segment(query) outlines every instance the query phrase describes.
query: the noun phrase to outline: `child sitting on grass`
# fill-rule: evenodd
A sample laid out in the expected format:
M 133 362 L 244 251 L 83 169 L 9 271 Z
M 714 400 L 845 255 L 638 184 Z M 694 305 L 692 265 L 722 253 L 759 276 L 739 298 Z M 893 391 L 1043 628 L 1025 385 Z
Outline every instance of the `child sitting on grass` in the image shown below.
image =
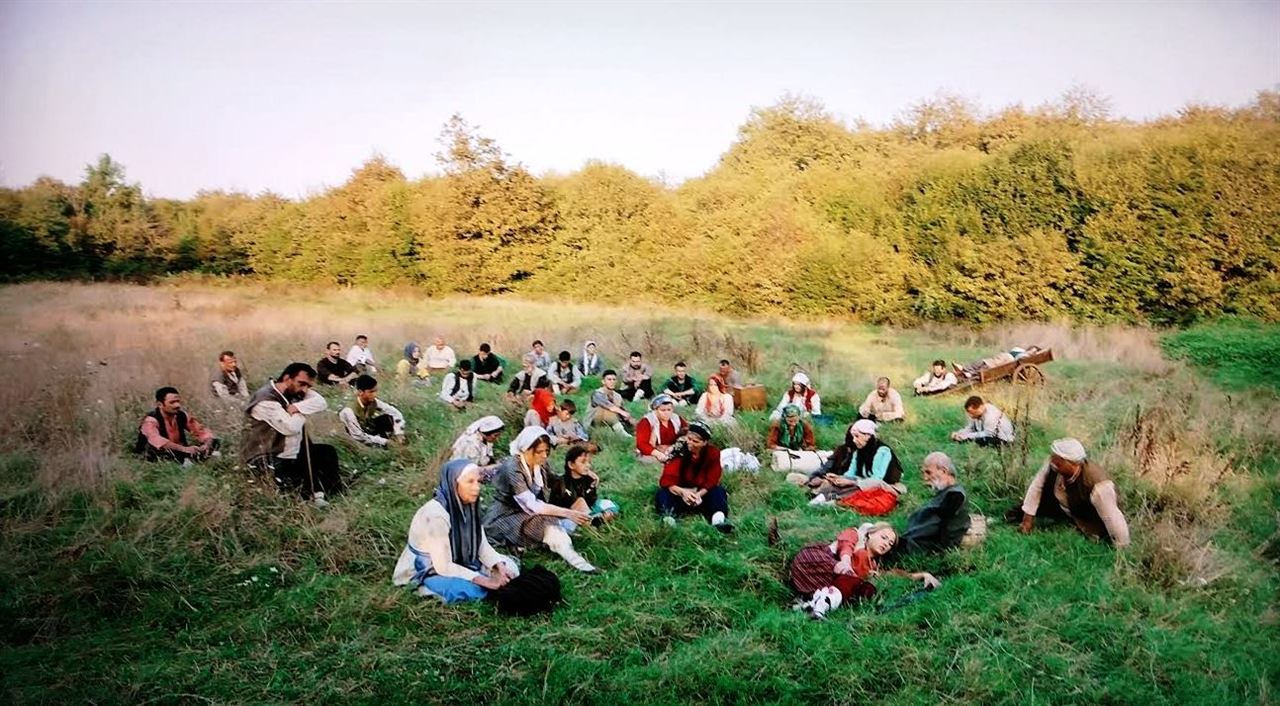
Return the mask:
M 619 506 L 611 500 L 598 497 L 599 476 L 592 469 L 591 464 L 593 453 L 590 447 L 583 445 L 575 445 L 570 448 L 566 456 L 564 473 L 562 477 L 552 476 L 548 478 L 548 496 L 551 503 L 563 507 L 590 514 L 592 518 L 592 525 L 597 527 L 616 518 L 619 512 Z M 569 533 L 577 527 L 570 522 L 564 520 L 561 524 Z
M 555 415 L 545 427 L 550 437 L 553 446 L 576 444 L 585 444 L 588 440 L 587 431 L 580 421 L 575 418 L 576 410 L 576 404 L 570 399 L 562 399 Z

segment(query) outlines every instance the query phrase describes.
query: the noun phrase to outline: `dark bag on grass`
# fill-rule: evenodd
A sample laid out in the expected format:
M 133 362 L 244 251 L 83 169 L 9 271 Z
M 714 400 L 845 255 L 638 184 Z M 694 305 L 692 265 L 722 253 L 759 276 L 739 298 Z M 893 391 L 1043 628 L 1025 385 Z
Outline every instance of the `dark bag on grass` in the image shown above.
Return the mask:
M 560 581 L 556 575 L 543 567 L 535 566 L 523 572 L 505 585 L 489 594 L 494 601 L 499 612 L 508 615 L 527 616 L 550 611 L 563 600 Z

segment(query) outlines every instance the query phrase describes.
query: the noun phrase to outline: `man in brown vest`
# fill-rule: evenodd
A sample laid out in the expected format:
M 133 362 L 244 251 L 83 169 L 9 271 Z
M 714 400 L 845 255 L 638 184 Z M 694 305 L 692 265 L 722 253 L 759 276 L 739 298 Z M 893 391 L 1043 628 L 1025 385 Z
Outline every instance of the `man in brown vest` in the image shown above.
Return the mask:
M 277 380 L 268 383 L 254 393 L 245 408 L 246 425 L 242 433 L 241 458 L 250 469 L 271 473 L 279 487 L 295 489 L 318 506 L 328 505 L 325 496 L 340 491 L 343 487 L 336 450 L 330 445 L 313 443 L 305 432 L 306 417 L 327 410 L 327 401 L 312 389 L 317 377 L 316 371 L 306 363 L 295 362 L 286 367 Z
M 1072 438 L 1063 438 L 1052 443 L 1050 456 L 1028 486 L 1021 508 L 1011 510 L 1007 519 L 1017 522 L 1016 515 L 1021 515 L 1020 530 L 1025 535 L 1032 531 L 1036 516 L 1071 520 L 1081 532 L 1094 539 L 1109 541 L 1116 547 L 1126 547 L 1131 540 L 1125 517 L 1118 506 L 1114 484 L 1101 467 L 1089 460 L 1081 442 Z

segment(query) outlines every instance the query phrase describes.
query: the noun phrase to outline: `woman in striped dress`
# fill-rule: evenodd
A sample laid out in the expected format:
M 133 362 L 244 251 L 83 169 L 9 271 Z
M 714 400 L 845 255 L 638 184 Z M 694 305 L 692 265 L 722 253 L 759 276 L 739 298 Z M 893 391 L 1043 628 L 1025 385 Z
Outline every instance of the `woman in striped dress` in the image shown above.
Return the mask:
M 493 480 L 495 496 L 486 513 L 484 527 L 486 535 L 494 541 L 521 549 L 543 544 L 578 570 L 591 573 L 598 570 L 575 550 L 566 527 L 590 524 L 591 518 L 587 513 L 557 506 L 547 501 L 545 466 L 550 451 L 550 436 L 541 426 L 530 426 L 521 431 L 513 443 L 513 454 L 501 463 Z

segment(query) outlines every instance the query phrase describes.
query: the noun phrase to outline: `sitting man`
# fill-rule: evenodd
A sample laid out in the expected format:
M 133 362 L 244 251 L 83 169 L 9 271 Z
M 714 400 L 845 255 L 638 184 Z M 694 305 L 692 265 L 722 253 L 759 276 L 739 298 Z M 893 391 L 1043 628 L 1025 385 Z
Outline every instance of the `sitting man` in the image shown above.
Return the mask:
M 901 396 L 897 390 L 892 388 L 888 377 L 879 377 L 875 389 L 871 391 L 859 409 L 860 417 L 879 423 L 901 421 L 905 418 L 905 410 Z
M 376 363 L 373 352 L 368 347 L 368 336 L 362 334 L 356 336 L 354 344 L 349 350 L 346 360 L 360 373 L 373 375 L 377 373 Z
M 1020 521 L 1020 530 L 1024 535 L 1032 532 L 1036 516 L 1072 521 L 1084 535 L 1096 540 L 1110 541 L 1115 547 L 1126 547 L 1131 541 L 1126 519 L 1119 508 L 1114 483 L 1100 466 L 1089 460 L 1081 442 L 1072 438 L 1063 438 L 1052 443 L 1050 456 L 1034 477 L 1028 487 L 1021 507 L 1012 509 L 1006 516 L 1007 521 Z
M 687 367 L 685 361 L 680 361 L 673 367 L 674 375 L 667 380 L 664 386 L 663 393 L 671 397 L 677 406 L 696 405 L 700 396 L 695 379 L 687 375 Z
M 341 357 L 340 342 L 332 341 L 327 344 L 326 356 L 318 362 L 316 368 L 318 380 L 321 384 L 346 386 L 359 375 L 354 366 L 349 362 Z
M 569 351 L 560 351 L 557 361 L 548 372 L 548 376 L 551 382 L 553 391 L 557 394 L 574 394 L 580 389 L 583 376 L 573 363 L 572 356 Z
M 240 369 L 234 352 L 227 350 L 220 353 L 219 358 L 219 367 L 214 371 L 211 381 L 211 387 L 214 394 L 219 399 L 231 401 L 244 401 L 248 399 L 248 394 L 246 378 L 244 372 Z
M 436 336 L 432 345 L 424 352 L 425 364 L 429 374 L 443 374 L 454 368 L 458 361 L 454 350 L 446 344 L 445 339 L 440 336 Z
M 641 353 L 637 351 L 632 351 L 629 357 L 628 365 L 623 368 L 622 379 L 623 387 L 620 391 L 621 396 L 628 401 L 639 401 L 645 399 L 652 399 L 653 395 L 652 380 L 653 368 L 648 364 L 643 362 Z
M 1015 439 L 1013 423 L 993 404 L 986 402 L 979 396 L 970 396 L 964 404 L 965 412 L 969 419 L 965 427 L 951 434 L 952 440 L 960 442 L 973 442 L 981 446 L 1002 446 L 1011 442 Z
M 529 355 L 533 355 L 535 367 L 544 371 L 550 371 L 552 364 L 550 354 L 546 351 L 544 343 L 540 340 L 535 340 L 532 345 Z
M 719 448 L 710 443 L 711 431 L 703 422 L 689 423 L 688 431 L 677 450 L 664 465 L 655 499 L 655 507 L 665 523 L 673 527 L 677 524 L 673 515 L 698 512 L 721 533 L 732 533 L 734 528 L 727 520 L 728 506 L 727 492 L 720 484 L 722 473 Z
M 183 411 L 181 398 L 177 389 L 173 387 L 162 387 L 155 391 L 156 407 L 144 417 L 140 425 L 134 452 L 144 455 L 147 461 L 167 460 L 187 464 L 217 454 L 218 441 L 211 432 L 192 416 Z M 195 440 L 199 445 L 188 445 L 189 440 Z
M 481 418 L 467 427 L 454 443 L 452 447 L 452 459 L 465 459 L 477 465 L 480 470 L 482 482 L 489 482 L 495 474 L 499 464 L 495 462 L 494 445 L 504 429 L 504 424 L 499 417 L 491 415 Z
M 725 381 L 726 387 L 726 392 L 743 387 L 743 381 L 740 372 L 732 367 L 729 360 L 725 359 L 719 360 L 718 375 Z
M 512 377 L 507 393 L 510 400 L 521 402 L 526 402 L 533 394 L 534 390 L 538 388 L 540 382 L 546 380 L 546 372 L 535 365 L 535 356 L 531 353 L 526 353 L 521 360 L 523 368 Z
M 245 465 L 252 469 L 271 472 L 280 488 L 294 488 L 320 508 L 327 505 L 326 495 L 335 493 L 343 489 L 336 449 L 329 445 L 312 443 L 305 432 L 307 417 L 327 410 L 327 401 L 311 387 L 318 374 L 309 364 L 295 362 L 287 366 L 276 380 L 268 383 L 253 394 L 245 410 L 246 426 L 241 435 L 241 454 Z
M 688 426 L 683 419 L 674 413 L 674 402 L 669 396 L 662 394 L 653 399 L 650 406 L 651 410 L 636 425 L 635 447 L 640 463 L 661 464 L 669 461 L 671 447 Z
M 462 360 L 457 363 L 457 369 L 444 377 L 439 398 L 460 411 L 465 409 L 474 402 L 472 365 L 470 360 Z
M 908 517 L 906 529 L 901 535 L 895 553 L 924 552 L 937 552 L 961 545 L 969 530 L 971 523 L 966 491 L 957 483 L 954 465 L 946 453 L 934 452 L 926 455 L 921 468 L 922 476 L 926 485 L 934 490 L 935 494 Z
M 355 381 L 356 395 L 353 405 L 342 408 L 339 417 L 352 439 L 368 445 L 384 447 L 393 439 L 399 444 L 403 444 L 404 438 L 405 419 L 399 410 L 391 405 L 378 399 L 377 380 L 371 376 L 366 374 L 358 376 Z
M 471 359 L 472 371 L 476 379 L 497 384 L 502 382 L 503 378 L 505 361 L 497 355 L 492 353 L 490 345 L 483 342 L 479 347 L 478 354 Z
M 942 392 L 956 385 L 957 381 L 955 374 L 947 370 L 946 361 L 938 359 L 933 362 L 930 370 L 913 382 L 913 387 L 917 395 L 928 395 Z
M 590 401 L 590 407 L 585 422 L 586 426 L 599 425 L 612 427 L 619 435 L 630 436 L 630 430 L 634 425 L 634 421 L 629 411 L 625 410 L 623 397 L 614 389 L 617 383 L 617 373 L 611 369 L 606 369 L 601 378 L 601 387 L 593 392 Z

